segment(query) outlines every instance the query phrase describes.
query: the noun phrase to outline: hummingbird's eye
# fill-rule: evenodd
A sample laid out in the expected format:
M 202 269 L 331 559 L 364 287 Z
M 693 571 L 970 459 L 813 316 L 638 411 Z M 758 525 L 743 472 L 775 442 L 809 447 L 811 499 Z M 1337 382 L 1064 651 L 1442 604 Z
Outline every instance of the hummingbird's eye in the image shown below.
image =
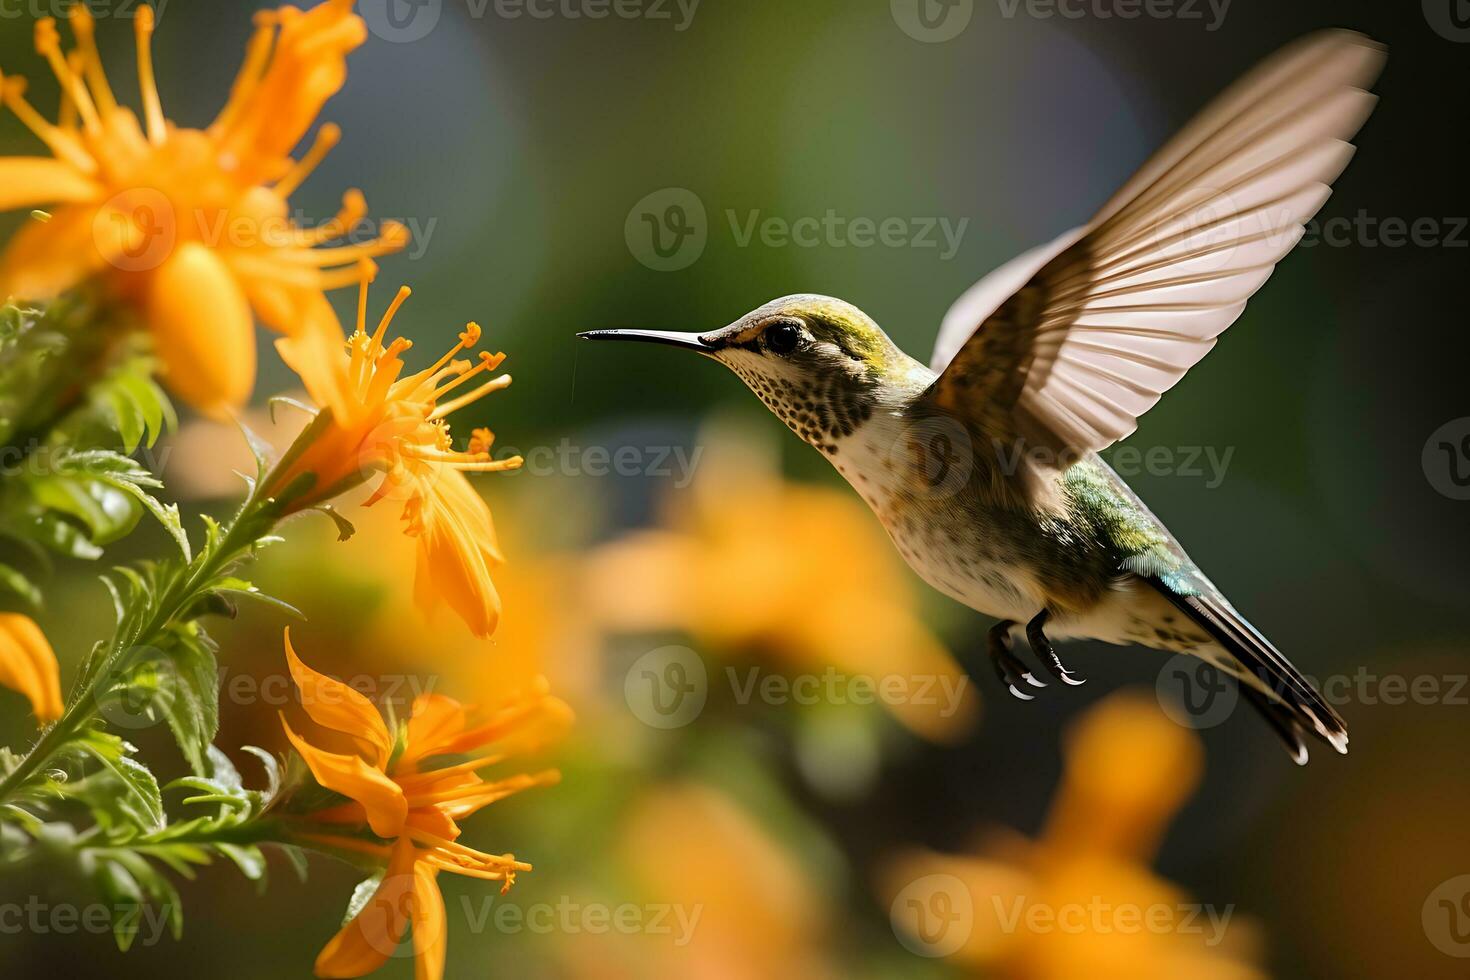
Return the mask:
M 780 320 L 767 328 L 764 332 L 764 341 L 766 346 L 772 353 L 782 356 L 789 354 L 794 351 L 801 339 L 802 333 L 802 326 L 795 320 Z

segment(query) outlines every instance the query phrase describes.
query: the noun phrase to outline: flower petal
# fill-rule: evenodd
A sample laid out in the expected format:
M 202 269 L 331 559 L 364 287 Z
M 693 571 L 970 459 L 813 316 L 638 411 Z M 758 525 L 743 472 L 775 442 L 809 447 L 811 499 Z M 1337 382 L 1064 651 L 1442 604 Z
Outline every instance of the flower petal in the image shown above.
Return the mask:
M 407 729 L 405 749 L 399 764 L 406 765 L 427 757 L 448 752 L 453 739 L 464 730 L 466 723 L 466 710 L 458 701 L 443 695 L 428 693 L 415 698 Z
M 101 187 L 69 164 L 57 159 L 41 157 L 0 157 L 0 211 L 65 202 L 70 203 L 97 199 L 101 192 Z
M 63 710 L 59 681 L 59 669 L 54 652 L 37 624 L 27 616 L 15 613 L 0 613 L 0 685 L 16 690 L 27 697 L 39 722 L 46 723 L 59 717 Z
M 417 902 L 416 850 L 410 841 L 402 839 L 395 845 L 382 880 L 371 899 L 324 947 L 315 962 L 316 976 L 324 978 L 356 978 L 376 970 L 386 962 L 401 942 L 409 921 L 404 906 Z
M 207 414 L 220 415 L 245 403 L 253 386 L 256 363 L 254 325 L 244 292 L 226 265 L 207 247 L 194 241 L 181 244 L 151 275 L 145 310 L 168 385 L 188 402 Z
M 410 906 L 415 956 L 415 980 L 442 980 L 447 942 L 447 927 L 444 903 L 436 881 L 437 869 L 419 860 L 413 867 L 413 901 Z
M 282 716 L 282 725 L 288 738 L 306 763 L 319 784 L 359 803 L 366 812 L 368 824 L 379 837 L 389 838 L 397 836 L 402 828 L 408 812 L 407 802 L 400 787 L 380 771 L 366 764 L 360 757 L 331 753 L 311 745 L 295 733 Z
M 287 627 L 284 637 L 284 647 L 291 675 L 299 691 L 302 706 L 313 721 L 326 728 L 352 736 L 380 770 L 384 769 L 393 749 L 394 742 L 378 710 L 369 699 L 348 685 L 313 670 L 302 661 L 293 648 Z
M 490 567 L 500 560 L 487 506 L 460 472 L 436 464 L 434 474 L 421 491 L 421 516 L 418 532 L 419 546 L 414 590 L 416 600 L 427 615 L 443 600 L 462 618 L 475 636 L 486 637 L 493 633 L 500 617 L 501 602 L 490 575 Z
M 84 205 L 67 205 L 54 211 L 49 222 L 28 221 L 14 234 L 0 259 L 0 297 L 7 296 L 30 300 L 46 300 L 64 292 L 107 265 L 94 237 L 94 219 L 98 209 Z

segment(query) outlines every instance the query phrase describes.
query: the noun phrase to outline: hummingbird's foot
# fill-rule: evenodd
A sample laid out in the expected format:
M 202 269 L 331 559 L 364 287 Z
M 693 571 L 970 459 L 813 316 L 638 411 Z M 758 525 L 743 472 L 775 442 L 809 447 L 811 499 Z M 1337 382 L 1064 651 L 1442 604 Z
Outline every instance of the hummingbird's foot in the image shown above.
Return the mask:
M 1022 687 L 1028 685 L 1035 688 L 1042 688 L 1046 686 L 1045 682 L 1038 680 L 1010 650 L 1010 630 L 1017 624 L 1013 621 L 1006 620 L 999 623 L 988 632 L 987 649 L 998 677 L 1015 698 L 1025 701 L 1034 700 L 1034 695 L 1023 692 Z
M 1045 669 L 1061 682 L 1070 686 L 1078 686 L 1085 683 L 1085 679 L 1065 666 L 1046 636 L 1043 629 L 1049 615 L 1048 611 L 1044 609 L 1029 622 L 1026 628 L 1027 637 L 1034 653 Z

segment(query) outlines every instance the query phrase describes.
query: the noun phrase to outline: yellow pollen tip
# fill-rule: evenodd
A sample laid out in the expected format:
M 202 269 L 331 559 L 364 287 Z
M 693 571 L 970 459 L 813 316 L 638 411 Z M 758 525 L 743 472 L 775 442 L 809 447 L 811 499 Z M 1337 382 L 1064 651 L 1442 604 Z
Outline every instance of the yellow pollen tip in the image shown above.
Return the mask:
M 462 346 L 467 348 L 473 346 L 478 343 L 482 333 L 480 325 L 473 321 L 471 321 L 466 324 L 465 330 L 459 334 L 459 340 Z
M 46 56 L 59 51 L 60 41 L 54 17 L 45 17 L 36 22 L 34 30 L 34 45 L 38 53 Z
M 135 31 L 141 34 L 151 34 L 155 28 L 155 20 L 153 10 L 151 6 L 144 4 L 139 6 L 135 16 Z
M 380 238 L 384 245 L 393 248 L 403 248 L 409 243 L 410 233 L 406 226 L 398 222 L 389 220 L 384 222 Z
M 68 19 L 73 32 L 80 39 L 85 35 L 90 35 L 93 31 L 95 21 L 85 3 L 76 3 L 68 10 Z

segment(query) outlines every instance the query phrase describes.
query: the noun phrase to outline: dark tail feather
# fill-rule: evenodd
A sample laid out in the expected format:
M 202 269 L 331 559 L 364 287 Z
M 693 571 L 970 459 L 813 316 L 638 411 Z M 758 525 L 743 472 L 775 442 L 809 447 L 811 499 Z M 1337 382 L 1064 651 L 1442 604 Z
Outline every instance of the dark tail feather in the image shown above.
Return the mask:
M 1297 764 L 1305 764 L 1308 756 L 1303 732 L 1310 731 L 1340 753 L 1346 754 L 1348 738 L 1344 721 L 1302 675 L 1274 646 L 1222 598 L 1208 594 L 1182 595 L 1157 578 L 1149 582 L 1173 604 L 1211 636 L 1270 691 L 1269 695 L 1245 683 L 1240 684 L 1240 691 L 1282 738 Z

